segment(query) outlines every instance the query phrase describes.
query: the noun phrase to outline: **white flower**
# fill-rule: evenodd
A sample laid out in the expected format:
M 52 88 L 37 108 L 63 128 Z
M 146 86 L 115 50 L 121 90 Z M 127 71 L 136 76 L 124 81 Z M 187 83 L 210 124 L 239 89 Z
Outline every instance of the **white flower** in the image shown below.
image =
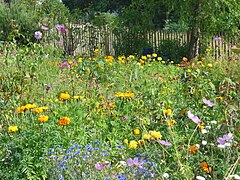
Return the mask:
M 196 176 L 196 180 L 205 180 L 205 178 L 201 176 Z
M 211 120 L 211 124 L 217 124 L 217 121 L 213 120 L 212 122 Z
M 202 143 L 202 145 L 207 145 L 207 141 L 203 140 Z
M 230 147 L 232 145 L 229 143 L 225 143 L 224 146 L 226 147 Z
M 218 148 L 225 148 L 225 144 L 221 145 L 220 143 L 218 146 Z
M 163 173 L 162 177 L 166 179 L 170 178 L 169 177 L 169 174 L 167 173 Z
M 208 131 L 205 129 L 203 129 L 201 130 L 202 134 L 206 134 Z
M 206 129 L 210 130 L 211 128 L 211 126 L 206 126 Z
M 126 166 L 128 164 L 124 161 L 119 161 L 120 164 L 124 166 Z
M 196 148 L 199 149 L 200 147 L 200 145 L 198 144 L 196 144 Z

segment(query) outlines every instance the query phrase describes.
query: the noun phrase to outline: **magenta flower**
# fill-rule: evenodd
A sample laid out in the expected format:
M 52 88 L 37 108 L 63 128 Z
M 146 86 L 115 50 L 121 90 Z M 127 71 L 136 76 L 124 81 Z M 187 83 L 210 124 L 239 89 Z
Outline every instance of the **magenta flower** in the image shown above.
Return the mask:
M 213 107 L 214 105 L 214 103 L 209 100 L 208 101 L 205 97 L 203 100 L 204 103 L 210 107 Z
M 37 31 L 34 33 L 34 37 L 38 40 L 42 38 L 42 34 L 41 31 Z
M 103 170 L 104 168 L 104 164 L 98 163 L 96 163 L 95 166 L 96 169 L 99 170 Z
M 126 160 L 128 161 L 127 162 L 128 166 L 133 166 L 142 167 L 140 166 L 144 164 L 144 162 L 139 160 L 139 158 L 133 158 L 135 159 L 130 158 Z
M 41 29 L 46 31 L 50 29 L 46 26 L 43 25 L 42 24 Z
M 197 116 L 193 115 L 189 110 L 188 112 L 188 118 L 192 120 L 194 123 L 199 124 L 200 122 L 200 120 Z
M 57 29 L 63 33 L 66 33 L 67 31 L 64 26 L 60 25 L 61 24 L 56 24 L 55 27 Z
M 157 141 L 162 145 L 167 146 L 172 146 L 172 144 L 173 143 L 162 140 Z

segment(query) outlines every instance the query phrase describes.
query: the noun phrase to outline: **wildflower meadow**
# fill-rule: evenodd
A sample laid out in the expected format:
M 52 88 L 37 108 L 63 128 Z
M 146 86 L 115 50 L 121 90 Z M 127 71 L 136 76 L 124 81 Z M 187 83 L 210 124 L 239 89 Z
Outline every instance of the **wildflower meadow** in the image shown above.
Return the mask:
M 5 41 L 0 44 L 0 174 L 1 180 L 17 180 L 34 179 L 55 180 L 59 179 L 74 180 L 126 180 L 149 179 L 158 180 L 162 179 L 193 180 L 225 180 L 240 179 L 240 138 L 239 134 L 240 126 L 240 60 L 238 52 L 234 51 L 231 55 L 222 55 L 220 59 L 215 59 L 214 48 L 210 45 L 206 46 L 202 55 L 198 54 L 192 59 L 185 57 L 179 58 L 179 63 L 171 59 L 167 59 L 157 52 L 153 52 L 145 55 L 134 52 L 130 55 L 112 55 L 103 53 L 102 49 L 97 47 L 89 54 L 76 53 L 67 55 L 62 48 L 57 48 L 47 40 L 51 29 L 57 32 L 57 36 L 64 39 L 69 30 L 63 25 L 58 22 L 51 26 L 41 24 L 31 36 L 36 40 L 25 45 L 19 45 L 16 40 L 18 36 L 12 41 Z M 225 41 L 218 39 L 214 41 Z

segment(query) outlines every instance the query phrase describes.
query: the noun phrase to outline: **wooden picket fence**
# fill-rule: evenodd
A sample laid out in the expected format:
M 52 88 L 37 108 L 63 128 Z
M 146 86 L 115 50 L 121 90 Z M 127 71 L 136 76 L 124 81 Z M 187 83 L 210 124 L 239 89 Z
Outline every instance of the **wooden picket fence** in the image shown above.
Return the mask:
M 64 47 L 64 50 L 74 52 L 74 54 L 90 54 L 96 49 L 101 49 L 102 53 L 108 55 L 117 55 L 116 49 L 121 43 L 121 38 L 122 34 L 117 33 L 107 26 L 101 27 L 96 27 L 90 24 L 83 24 L 79 25 L 71 25 L 68 29 L 68 33 L 65 37 L 60 39 L 60 41 L 55 41 L 54 46 L 60 47 Z M 134 37 L 135 38 L 139 38 L 141 43 L 141 38 L 145 37 L 144 38 L 149 46 L 153 48 L 154 51 L 157 50 L 160 42 L 166 40 L 178 40 L 182 44 L 189 43 L 190 39 L 190 34 L 187 32 L 173 32 L 161 30 L 155 30 L 157 31 L 134 32 L 130 38 Z M 229 56 L 233 55 L 230 48 L 230 43 L 235 43 L 234 39 L 215 40 L 216 37 L 224 37 L 224 33 L 215 35 L 206 42 L 205 40 L 205 46 L 211 46 L 212 50 L 211 51 L 216 59 L 220 58 L 226 55 Z M 134 47 L 134 43 L 127 48 L 129 52 L 136 53 L 130 49 Z M 121 31 L 121 33 L 130 33 L 128 29 L 125 31 Z M 58 32 L 58 37 L 62 33 Z

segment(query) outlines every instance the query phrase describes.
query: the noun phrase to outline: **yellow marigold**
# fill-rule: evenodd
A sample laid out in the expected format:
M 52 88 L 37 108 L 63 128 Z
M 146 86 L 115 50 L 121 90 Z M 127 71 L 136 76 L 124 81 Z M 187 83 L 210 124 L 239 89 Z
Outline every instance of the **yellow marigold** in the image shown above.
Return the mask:
M 157 131 L 150 131 L 150 135 L 154 138 L 157 139 L 161 139 L 162 137 L 161 133 Z
M 157 60 L 160 61 L 162 60 L 162 57 L 158 57 Z
M 46 106 L 40 107 L 44 110 L 47 110 L 49 108 Z
M 42 123 L 47 122 L 49 117 L 44 115 L 40 115 L 42 116 L 39 116 L 38 121 Z
M 207 63 L 207 67 L 213 67 L 213 65 L 209 63 L 208 65 Z
M 37 106 L 34 104 L 26 104 L 25 106 L 26 110 L 29 110 L 35 108 Z
M 135 135 L 139 135 L 140 134 L 140 130 L 138 129 L 134 129 L 134 133 Z
M 66 117 L 64 117 L 60 118 L 60 120 L 58 122 L 59 125 L 65 126 L 69 124 L 70 124 L 71 121 L 70 118 Z
M 223 101 L 223 97 L 219 96 L 218 96 L 215 98 L 221 102 Z
M 146 142 L 142 139 L 141 139 L 139 140 L 138 141 L 138 145 L 139 143 L 142 147 L 145 143 Z
M 141 59 L 146 60 L 148 58 L 145 56 L 141 56 Z
M 157 57 L 157 54 L 155 53 L 152 54 L 153 57 Z
M 172 112 L 172 110 L 170 109 L 165 109 L 167 110 L 163 110 L 164 114 L 166 115 L 170 115 Z
M 66 100 L 70 99 L 70 95 L 67 93 L 61 93 L 60 96 L 61 101 L 62 100 Z
M 22 106 L 17 108 L 18 113 L 22 113 L 25 112 L 26 109 L 25 106 Z
M 8 129 L 9 132 L 17 132 L 18 130 L 18 126 L 9 126 Z
M 150 140 L 151 136 L 150 134 L 144 134 L 143 137 L 143 139 L 148 140 Z
M 123 143 L 124 142 L 126 144 L 128 144 L 128 139 L 124 139 Z
M 132 149 L 136 149 L 138 144 L 138 142 L 134 140 L 131 140 L 129 144 L 129 148 Z
M 78 62 L 81 63 L 83 59 L 84 58 L 78 58 Z
M 43 109 L 41 108 L 34 108 L 34 110 L 33 110 L 35 114 L 39 114 L 39 113 L 43 112 Z

